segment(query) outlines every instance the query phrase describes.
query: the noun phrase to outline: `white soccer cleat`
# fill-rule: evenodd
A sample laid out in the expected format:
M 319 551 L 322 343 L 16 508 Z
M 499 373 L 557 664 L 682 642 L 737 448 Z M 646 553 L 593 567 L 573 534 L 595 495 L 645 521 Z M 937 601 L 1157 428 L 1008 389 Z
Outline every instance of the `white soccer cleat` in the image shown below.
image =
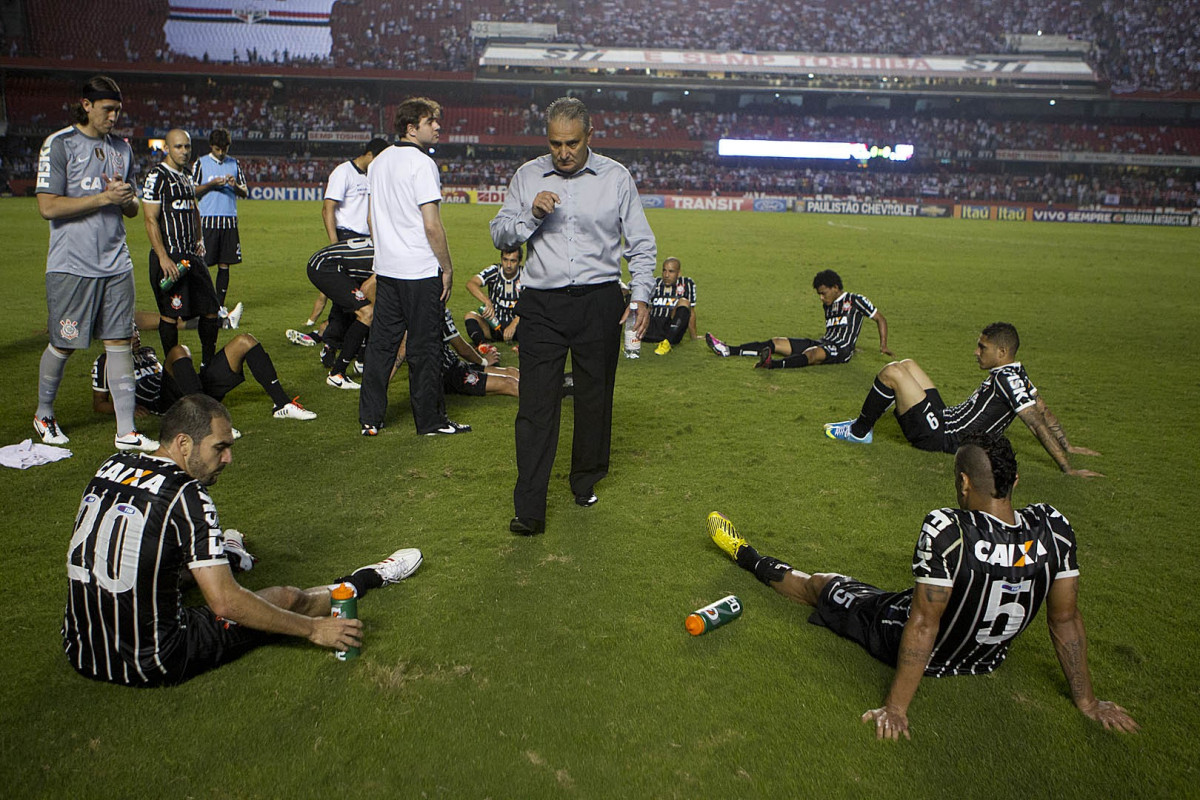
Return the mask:
M 229 312 L 226 320 L 230 329 L 236 329 L 240 326 L 240 321 L 244 311 L 244 306 L 242 302 L 239 302 L 232 311 Z
M 242 433 L 238 429 L 231 427 L 232 434 L 232 438 L 235 440 L 242 438 Z
M 316 345 L 316 341 L 311 336 L 296 329 L 286 329 L 285 335 L 289 342 L 296 345 L 308 347 L 312 347 Z
M 121 451 L 137 451 L 151 453 L 159 449 L 159 442 L 150 438 L 135 430 L 128 434 L 121 436 L 116 436 L 114 440 L 114 444 L 117 449 Z
M 69 439 L 58 425 L 55 417 L 44 417 L 40 419 L 35 416 L 33 420 L 33 427 L 43 443 L 54 445 L 64 445 L 68 443 Z
M 339 374 L 332 374 L 328 375 L 326 381 L 327 385 L 338 389 L 347 390 L 357 390 L 361 388 L 359 384 L 349 378 L 343 373 Z
M 289 419 L 308 420 L 315 419 L 317 414 L 307 409 L 299 403 L 297 397 L 287 404 L 281 407 L 273 412 L 273 417 L 281 419 Z
M 254 556 L 246 549 L 243 534 L 234 529 L 228 529 L 223 532 L 224 542 L 224 552 L 229 560 L 231 568 L 235 571 L 250 571 L 259 559 Z
M 732 354 L 730 347 L 707 331 L 705 335 L 705 342 L 714 353 L 721 357 L 728 357 Z
M 369 565 L 359 569 L 372 569 L 383 579 L 383 585 L 396 583 L 412 575 L 421 565 L 423 558 L 421 551 L 416 548 L 404 548 L 397 551 L 387 558 L 375 564 Z

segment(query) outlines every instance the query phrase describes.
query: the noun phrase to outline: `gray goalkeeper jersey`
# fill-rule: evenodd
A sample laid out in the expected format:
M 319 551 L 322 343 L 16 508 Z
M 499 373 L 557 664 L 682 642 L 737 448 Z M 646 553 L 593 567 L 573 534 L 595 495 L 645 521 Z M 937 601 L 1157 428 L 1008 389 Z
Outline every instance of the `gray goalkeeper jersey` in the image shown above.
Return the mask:
M 40 150 L 36 192 L 68 197 L 85 197 L 103 192 L 111 175 L 133 184 L 133 153 L 127 142 L 111 134 L 101 138 L 90 138 L 71 125 L 49 136 Z M 124 219 L 119 206 L 107 205 L 95 211 L 74 218 L 51 220 L 46 272 L 62 272 L 84 277 L 108 277 L 132 271 L 132 264 L 126 241 Z

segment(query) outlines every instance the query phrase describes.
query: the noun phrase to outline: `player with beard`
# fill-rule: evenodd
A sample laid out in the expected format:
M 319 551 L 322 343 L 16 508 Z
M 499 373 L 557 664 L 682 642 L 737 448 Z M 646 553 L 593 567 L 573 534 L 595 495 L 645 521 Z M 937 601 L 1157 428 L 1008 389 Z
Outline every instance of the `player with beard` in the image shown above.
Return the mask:
M 67 555 L 68 596 L 61 634 L 69 664 L 84 677 L 121 685 L 147 687 L 177 684 L 229 662 L 280 635 L 302 637 L 322 647 L 341 650 L 362 645 L 362 621 L 331 616 L 330 585 L 307 589 L 279 586 L 253 592 L 240 586 L 233 574 L 215 504 L 207 490 L 231 462 L 234 439 L 229 413 L 218 401 L 204 395 L 190 395 L 175 403 L 163 418 L 161 447 L 152 454 L 116 454 L 103 464 L 89 483 L 78 511 Z M 422 559 L 420 551 L 409 547 L 336 581 L 351 585 L 361 600 L 372 589 L 400 581 L 414 573 Z M 206 604 L 189 607 L 182 602 L 185 575 L 195 580 Z
M 473 311 L 466 313 L 464 320 L 464 327 L 473 345 L 478 349 L 487 342 L 501 339 L 506 342 L 518 341 L 517 331 L 519 320 L 515 310 L 521 291 L 521 274 L 524 249 L 519 245 L 511 249 L 501 250 L 500 263 L 489 266 L 470 279 L 467 284 L 467 291 L 483 305 L 483 314 Z M 498 324 L 498 329 L 493 329 L 491 322 L 493 318 Z

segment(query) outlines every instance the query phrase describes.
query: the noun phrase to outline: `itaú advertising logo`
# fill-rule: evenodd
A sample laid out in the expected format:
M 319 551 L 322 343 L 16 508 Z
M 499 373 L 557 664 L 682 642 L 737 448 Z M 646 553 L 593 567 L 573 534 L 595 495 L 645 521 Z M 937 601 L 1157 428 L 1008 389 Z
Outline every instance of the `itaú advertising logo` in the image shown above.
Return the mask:
M 862 143 L 832 142 L 804 142 L 772 140 L 719 139 L 717 153 L 723 156 L 734 156 L 780 158 L 867 161 L 873 158 L 881 158 L 893 161 L 908 161 L 914 156 L 915 150 L 913 144 L 899 144 L 879 146 Z

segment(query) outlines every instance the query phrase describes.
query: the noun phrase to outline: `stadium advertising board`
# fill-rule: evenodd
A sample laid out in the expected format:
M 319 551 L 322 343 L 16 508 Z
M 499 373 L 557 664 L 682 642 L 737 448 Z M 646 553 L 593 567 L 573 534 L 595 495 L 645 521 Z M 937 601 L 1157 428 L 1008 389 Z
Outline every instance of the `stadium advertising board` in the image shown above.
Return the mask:
M 1187 227 L 1200 226 L 1200 216 L 1193 214 L 1145 211 L 1112 211 L 1052 209 L 1031 208 L 1031 217 L 1033 221 L 1044 222 L 1063 222 L 1103 224 L 1150 225 L 1156 226 Z
M 896 55 L 864 55 L 787 52 L 755 53 L 651 49 L 594 48 L 570 46 L 491 45 L 486 48 L 479 62 L 481 67 L 570 68 L 588 69 L 669 70 L 700 73 L 721 72 L 733 73 L 816 74 L 855 76 L 955 78 L 1020 78 L 1025 80 L 1052 79 L 1095 82 L 1096 78 L 1091 68 L 1080 58 L 1054 58 L 1038 56 L 912 57 Z
M 356 142 L 369 142 L 373 136 L 373 133 L 369 131 L 308 131 L 307 136 L 308 140 L 315 141 Z
M 254 200 L 321 201 L 324 195 L 324 185 L 318 185 L 258 184 L 254 184 L 249 187 L 249 199 Z
M 861 201 L 850 198 L 803 198 L 802 203 L 796 204 L 796 210 L 806 213 L 817 213 L 874 216 L 897 216 L 906 217 L 929 216 L 922 213 L 922 205 L 917 203 L 906 203 L 890 201 Z M 941 206 L 936 206 L 937 211 L 932 216 L 946 216 L 949 209 Z
M 968 204 L 955 205 L 954 217 L 966 220 L 988 220 L 993 219 L 992 206 L 988 205 Z
M 997 160 L 1048 163 L 1066 163 L 1105 164 L 1129 166 L 1154 166 L 1192 168 L 1200 167 L 1200 156 L 1184 156 L 1074 151 L 1046 151 L 999 149 L 994 152 Z

